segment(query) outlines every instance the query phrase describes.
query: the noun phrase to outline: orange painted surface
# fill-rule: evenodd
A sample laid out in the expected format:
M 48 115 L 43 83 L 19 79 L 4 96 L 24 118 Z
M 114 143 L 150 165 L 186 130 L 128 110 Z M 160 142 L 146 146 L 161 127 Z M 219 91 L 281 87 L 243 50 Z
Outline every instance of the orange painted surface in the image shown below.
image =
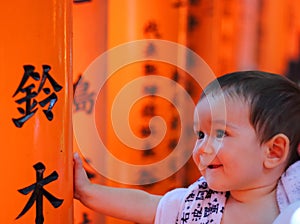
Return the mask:
M 86 89 L 79 85 L 77 90 L 81 92 L 81 96 L 76 105 L 73 104 L 73 113 L 89 113 L 90 109 L 94 106 L 94 100 L 92 103 L 90 96 L 92 90 L 88 87 L 92 80 L 85 79 L 84 75 L 85 71 L 92 62 L 106 50 L 106 28 L 107 30 L 106 21 L 107 17 L 106 13 L 107 9 L 106 4 L 106 0 L 95 0 L 91 1 L 78 3 L 73 2 L 72 6 L 73 12 L 73 84 L 75 84 L 82 76 L 84 85 L 86 85 Z M 76 200 L 74 200 L 74 224 L 87 223 L 104 223 L 104 216 L 89 209 Z M 85 158 L 85 162 L 84 165 L 89 177 L 92 182 L 103 184 L 105 179 L 90 166 L 91 158 Z M 74 134 L 73 145 L 73 151 L 80 151 L 80 146 L 78 146 L 75 135 Z M 85 138 L 89 138 L 88 134 Z
M 223 74 L 237 69 L 239 42 L 239 34 L 242 24 L 240 23 L 242 14 L 241 8 L 242 4 L 240 0 L 235 0 L 230 2 L 218 1 L 196 1 L 188 6 L 188 12 L 187 43 L 190 48 L 196 52 L 199 56 L 203 58 L 212 69 L 217 76 L 219 76 Z
M 108 72 L 114 72 L 107 83 L 107 107 L 108 112 L 107 127 L 107 149 L 119 160 L 126 163 L 140 165 L 147 165 L 166 158 L 172 151 L 169 146 L 171 140 L 179 136 L 179 125 L 177 130 L 171 130 L 170 126 L 172 118 L 177 112 L 171 107 L 173 103 L 158 97 L 145 97 L 135 102 L 130 101 L 131 96 L 145 95 L 145 89 L 155 86 L 169 90 L 173 96 L 173 100 L 177 97 L 175 89 L 172 85 L 161 87 L 158 82 L 154 80 L 151 82 L 145 81 L 131 89 L 124 91 L 123 86 L 125 88 L 137 78 L 142 78 L 148 75 L 158 75 L 171 79 L 176 71 L 174 66 L 154 61 L 146 61 L 129 64 L 116 71 L 111 71 L 111 64 L 116 60 L 121 60 L 122 56 L 130 55 L 130 52 L 126 52 L 118 58 L 108 57 Z M 177 7 L 173 0 L 162 1 L 158 0 L 150 1 L 143 0 L 129 1 L 125 1 L 111 0 L 108 6 L 108 49 L 132 41 L 146 39 L 161 39 L 183 44 L 185 40 L 185 18 L 181 9 Z M 149 121 L 153 114 L 145 115 L 145 109 L 154 106 L 155 115 L 159 116 L 165 121 L 168 130 L 161 143 L 156 147 L 149 150 L 141 150 L 147 145 L 139 144 L 139 145 L 129 141 L 125 142 L 130 146 L 123 144 L 119 137 L 121 133 L 116 132 L 116 129 L 112 126 L 110 114 L 113 106 L 118 106 L 119 113 L 114 117 L 115 125 L 120 125 L 119 120 L 128 120 L 132 133 L 128 132 L 127 126 L 122 127 L 124 139 L 131 139 L 130 134 L 140 138 L 145 138 L 148 136 L 146 132 L 149 127 Z M 174 172 L 174 175 L 161 181 L 155 181 L 148 185 L 130 185 L 119 183 L 110 180 L 106 181 L 108 185 L 126 187 L 132 187 L 142 189 L 153 193 L 162 194 L 171 189 L 181 185 L 183 180 L 180 172 Z M 122 168 L 108 160 L 107 165 L 108 174 L 130 182 L 136 182 L 144 180 L 155 180 L 157 171 L 153 170 L 141 169 L 134 173 Z M 107 223 L 128 223 L 108 217 L 107 218 Z M 116 98 L 117 94 L 126 95 L 124 101 L 116 102 Z M 147 48 L 141 49 L 133 47 L 132 51 L 136 50 L 147 53 Z M 125 111 L 128 105 L 131 109 L 128 117 Z M 169 164 L 168 169 L 172 169 L 172 164 Z M 152 66 L 155 71 L 150 71 Z
M 258 40 L 259 46 L 259 54 L 258 59 L 259 65 L 259 69 L 264 70 L 271 72 L 283 74 L 286 70 L 287 63 L 289 59 L 291 50 L 296 50 L 290 47 L 290 45 L 293 41 L 294 36 L 292 32 L 294 27 L 293 26 L 296 22 L 291 20 L 293 15 L 294 5 L 296 1 L 283 2 L 281 1 L 272 1 L 268 0 L 264 2 L 261 8 L 260 20 L 261 32 Z
M 3 2 L 0 17 L 1 34 L 0 39 L 1 46 L 0 57 L 0 85 L 1 105 L 0 109 L 1 143 L 1 157 L 0 170 L 1 175 L 0 196 L 1 200 L 0 223 L 35 223 L 36 217 L 44 216 L 44 223 L 59 223 L 64 224 L 73 222 L 72 175 L 72 149 L 71 104 L 72 91 L 71 86 L 72 79 L 71 72 L 71 6 L 69 0 L 59 0 L 43 1 L 31 0 L 27 1 L 18 0 Z M 36 192 L 37 186 L 27 189 L 27 187 L 49 176 L 54 178 L 41 187 L 58 199 L 51 198 L 44 194 L 37 193 L 40 198 L 32 201 L 35 203 L 25 213 L 21 214 L 32 194 Z M 28 191 L 17 192 L 25 187 Z M 42 206 L 37 201 L 42 201 Z M 51 98 L 51 102 L 46 100 Z

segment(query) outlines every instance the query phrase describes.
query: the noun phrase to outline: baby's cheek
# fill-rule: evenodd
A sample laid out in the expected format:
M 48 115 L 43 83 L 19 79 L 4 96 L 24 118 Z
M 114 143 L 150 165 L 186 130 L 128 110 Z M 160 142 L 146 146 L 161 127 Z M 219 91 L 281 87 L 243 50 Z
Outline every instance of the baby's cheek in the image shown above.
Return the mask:
M 193 150 L 192 156 L 194 161 L 197 166 L 198 166 L 200 162 L 200 157 L 199 148 L 196 143 L 195 146 Z
M 194 163 L 198 166 L 199 165 L 199 161 L 200 161 L 198 157 L 197 159 L 197 157 L 193 152 L 193 157 Z

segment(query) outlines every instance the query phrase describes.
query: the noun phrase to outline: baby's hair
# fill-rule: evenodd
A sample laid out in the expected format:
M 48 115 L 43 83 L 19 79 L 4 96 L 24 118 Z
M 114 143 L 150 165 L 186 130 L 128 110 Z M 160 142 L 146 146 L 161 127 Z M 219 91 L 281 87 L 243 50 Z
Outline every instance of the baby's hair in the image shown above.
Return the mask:
M 227 74 L 218 78 L 207 86 L 202 94 L 200 99 L 209 94 L 217 95 L 224 94 L 225 98 L 237 98 L 246 102 L 249 106 L 249 121 L 254 128 L 259 138 L 261 143 L 263 143 L 269 140 L 277 134 L 282 133 L 288 137 L 290 141 L 290 152 L 288 166 L 298 160 L 300 160 L 297 150 L 300 140 L 300 88 L 295 83 L 283 76 L 275 74 L 259 71 L 242 71 Z

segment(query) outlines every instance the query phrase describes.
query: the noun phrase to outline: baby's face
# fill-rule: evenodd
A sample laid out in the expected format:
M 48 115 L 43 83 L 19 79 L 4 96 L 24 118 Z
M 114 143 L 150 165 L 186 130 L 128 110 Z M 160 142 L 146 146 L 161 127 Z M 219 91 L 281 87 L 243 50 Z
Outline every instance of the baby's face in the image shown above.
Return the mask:
M 263 173 L 264 150 L 262 150 L 263 145 L 260 144 L 255 131 L 249 121 L 249 106 L 244 102 L 238 99 L 226 99 L 216 96 L 212 98 L 204 97 L 198 104 L 195 111 L 195 123 L 194 128 L 198 138 L 194 147 L 193 156 L 194 160 L 200 171 L 205 178 L 212 189 L 221 191 L 237 189 L 243 189 L 249 187 L 254 187 L 259 183 Z

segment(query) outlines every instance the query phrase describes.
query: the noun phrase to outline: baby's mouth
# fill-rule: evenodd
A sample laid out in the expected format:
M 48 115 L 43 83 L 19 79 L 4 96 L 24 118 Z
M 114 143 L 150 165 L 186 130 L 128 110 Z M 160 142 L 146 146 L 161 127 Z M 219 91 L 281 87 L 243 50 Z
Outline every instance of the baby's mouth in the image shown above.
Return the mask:
M 223 165 L 219 164 L 210 164 L 212 165 L 208 165 L 207 168 L 211 169 L 215 169 L 220 167 Z

